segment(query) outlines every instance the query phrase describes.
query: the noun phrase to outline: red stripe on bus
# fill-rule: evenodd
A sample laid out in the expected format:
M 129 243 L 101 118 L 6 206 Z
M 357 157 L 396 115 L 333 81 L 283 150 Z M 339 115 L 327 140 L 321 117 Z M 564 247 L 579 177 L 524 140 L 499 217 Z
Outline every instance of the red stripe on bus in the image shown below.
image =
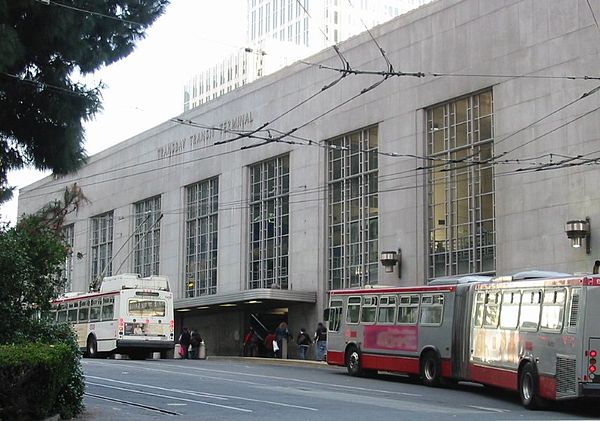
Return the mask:
M 420 361 L 418 356 L 413 357 L 385 355 L 378 354 L 361 353 L 361 368 L 368 369 L 395 372 L 409 374 L 420 374 Z M 345 366 L 345 353 L 338 351 L 328 351 L 327 358 L 328 364 L 333 365 Z M 443 359 L 441 363 L 442 377 L 452 377 L 452 365 L 450 359 Z
M 336 351 L 332 351 L 328 350 L 327 353 L 327 363 L 331 365 L 335 365 L 344 366 L 345 364 L 345 356 L 344 352 Z
M 542 398 L 551 399 L 556 399 L 556 380 L 553 376 L 541 375 L 539 377 L 539 393 Z
M 441 363 L 441 367 L 442 377 L 448 378 L 452 376 L 452 363 L 450 359 L 443 359 Z
M 518 377 L 516 371 L 480 366 L 471 364 L 470 367 L 471 376 L 470 381 L 478 382 L 484 384 L 491 385 L 511 390 L 517 390 L 518 382 Z
M 500 369 L 475 365 L 470 365 L 471 376 L 470 380 L 484 384 L 491 385 L 515 391 L 518 389 L 518 373 L 512 370 Z M 538 392 L 541 397 L 547 399 L 556 399 L 556 379 L 552 376 L 544 375 L 540 375 Z
M 112 291 L 110 292 L 99 293 L 91 294 L 84 294 L 77 296 L 65 298 L 58 298 L 50 302 L 52 303 L 61 303 L 75 301 L 80 301 L 90 299 L 114 295 L 114 296 L 119 295 L 120 291 Z

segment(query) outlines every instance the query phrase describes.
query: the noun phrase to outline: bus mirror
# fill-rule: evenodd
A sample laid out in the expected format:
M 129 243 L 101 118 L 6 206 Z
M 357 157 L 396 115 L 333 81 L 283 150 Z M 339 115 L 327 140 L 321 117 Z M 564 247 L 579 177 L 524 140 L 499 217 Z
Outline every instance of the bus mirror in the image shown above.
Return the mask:
M 326 322 L 330 321 L 329 320 L 329 316 L 330 310 L 329 308 L 325 308 L 323 312 L 323 320 Z

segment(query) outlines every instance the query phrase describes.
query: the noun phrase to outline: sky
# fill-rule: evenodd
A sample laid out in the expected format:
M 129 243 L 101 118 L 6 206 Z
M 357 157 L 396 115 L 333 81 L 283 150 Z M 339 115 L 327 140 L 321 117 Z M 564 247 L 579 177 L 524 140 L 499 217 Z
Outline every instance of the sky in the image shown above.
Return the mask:
M 98 71 L 85 79 L 91 88 L 101 82 L 107 86 L 103 91 L 103 111 L 96 114 L 95 119 L 85 124 L 86 136 L 85 149 L 90 156 L 155 126 L 183 112 L 183 86 L 194 74 L 217 61 L 235 49 L 245 46 L 246 35 L 245 14 L 245 0 L 172 0 L 165 13 L 146 31 L 146 38 L 138 43 L 135 51 L 120 61 Z M 9 185 L 22 188 L 50 174 L 30 169 L 9 172 Z M 14 198 L 0 207 L 0 220 L 16 223 L 18 191 L 15 191 Z

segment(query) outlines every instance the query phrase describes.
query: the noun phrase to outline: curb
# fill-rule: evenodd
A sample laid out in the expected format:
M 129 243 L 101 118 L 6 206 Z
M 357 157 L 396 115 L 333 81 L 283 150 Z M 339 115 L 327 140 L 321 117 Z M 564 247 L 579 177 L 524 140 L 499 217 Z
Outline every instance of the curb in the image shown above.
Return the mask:
M 304 366 L 309 366 L 319 368 L 324 368 L 330 366 L 324 361 L 289 359 L 268 358 L 258 357 L 249 357 L 227 356 L 210 356 L 206 359 L 214 360 L 218 360 L 244 362 L 250 362 L 258 364 L 277 365 Z

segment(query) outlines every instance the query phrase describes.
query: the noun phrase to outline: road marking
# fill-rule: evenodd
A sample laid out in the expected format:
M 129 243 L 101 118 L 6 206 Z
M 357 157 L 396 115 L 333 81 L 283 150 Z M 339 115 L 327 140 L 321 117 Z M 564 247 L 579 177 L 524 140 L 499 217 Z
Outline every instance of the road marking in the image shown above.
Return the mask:
M 187 406 L 187 403 L 169 403 L 166 405 L 171 406 Z
M 165 410 L 160 408 L 148 405 L 132 402 L 100 395 L 85 392 L 85 396 L 101 400 L 120 403 L 130 406 L 137 407 L 153 412 L 157 412 L 168 415 L 173 416 L 181 416 L 182 414 L 176 412 L 170 411 Z M 114 410 L 120 411 L 122 409 L 113 407 L 113 411 Z
M 491 412 L 499 413 L 503 413 L 510 412 L 510 410 L 506 410 L 502 409 L 494 408 L 480 406 L 470 405 L 466 405 L 466 406 L 471 408 L 478 409 Z
M 125 388 L 98 383 L 86 382 L 88 384 L 96 386 L 118 390 L 131 392 L 145 395 L 158 397 L 168 399 L 176 400 L 198 404 L 218 407 L 232 410 L 236 411 L 252 413 L 252 410 L 235 407 L 208 402 L 177 397 L 176 397 L 148 392 L 144 392 L 139 390 Z
M 152 389 L 175 393 L 190 394 L 195 393 L 179 389 L 161 387 L 148 384 L 144 384 L 122 381 L 114 379 L 107 378 L 94 376 L 86 376 L 86 378 L 90 378 L 104 381 L 116 383 L 129 386 L 139 387 Z M 195 392 L 196 396 L 201 396 L 212 397 L 211 394 L 206 393 L 202 392 Z M 224 401 L 229 400 L 226 398 L 219 398 L 215 397 L 215 399 Z
M 295 378 L 293 382 L 330 387 L 336 390 L 341 389 L 353 390 L 376 393 L 382 393 L 391 395 L 420 398 L 424 394 L 392 391 L 354 386 L 342 385 L 313 381 L 299 379 Z M 236 377 L 243 376 L 252 377 L 269 380 L 280 380 L 289 383 L 289 378 L 247 373 L 233 372 L 222 370 L 208 369 L 185 365 L 179 365 L 169 364 L 169 367 L 179 368 L 187 370 L 193 370 L 197 371 L 231 375 Z M 128 365 L 126 367 L 140 369 L 140 365 L 144 365 L 141 368 L 145 370 L 169 373 L 176 373 L 179 375 L 185 375 L 194 377 L 198 377 L 198 374 L 185 371 L 175 371 L 150 367 L 150 363 L 141 362 L 135 365 Z M 219 377 L 212 377 L 207 375 L 203 375 L 205 378 L 258 386 L 264 386 L 264 384 L 237 379 L 230 379 Z M 94 365 L 103 365 L 114 367 L 116 365 L 97 362 L 93 362 Z M 118 364 L 121 368 L 124 365 Z
M 186 390 L 165 388 L 151 385 L 128 382 L 112 379 L 94 376 L 85 376 L 88 378 L 132 386 L 155 389 L 194 396 L 224 400 L 238 400 L 269 404 L 278 406 L 313 411 L 319 411 L 315 408 L 271 401 L 249 398 L 239 396 L 216 394 L 205 392 L 190 391 Z

